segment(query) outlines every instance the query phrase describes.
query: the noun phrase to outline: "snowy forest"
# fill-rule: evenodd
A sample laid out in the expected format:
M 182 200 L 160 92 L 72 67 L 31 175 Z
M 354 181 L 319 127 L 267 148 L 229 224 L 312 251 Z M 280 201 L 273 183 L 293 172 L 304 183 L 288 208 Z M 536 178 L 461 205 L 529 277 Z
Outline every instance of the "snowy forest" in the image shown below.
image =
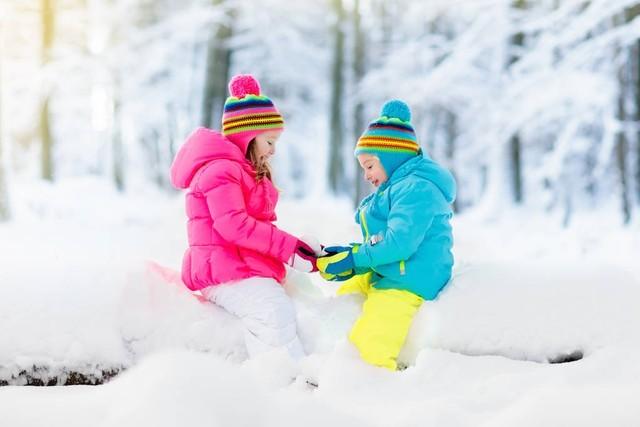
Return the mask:
M 17 215 L 11 204 L 22 183 L 37 180 L 54 182 L 80 176 L 98 177 L 122 192 L 135 192 L 150 186 L 172 193 L 167 171 L 174 155 L 188 133 L 198 125 L 218 128 L 229 77 L 237 73 L 254 73 L 285 116 L 287 125 L 275 163 L 276 181 L 286 197 L 297 199 L 329 194 L 357 201 L 368 192 L 352 154 L 356 140 L 387 98 L 403 98 L 412 108 L 414 126 L 423 149 L 454 173 L 459 185 L 456 212 L 479 209 L 488 215 L 520 208 L 550 216 L 565 225 L 585 212 L 609 210 L 618 224 L 629 224 L 640 213 L 640 2 L 628 0 L 307 0 L 294 2 L 282 0 L 3 0 L 0 4 L 0 216 L 4 221 Z
M 639 426 L 640 334 L 640 0 L 0 0 L 0 416 L 3 426 L 266 426 L 446 427 Z M 176 191 L 172 165 L 194 129 L 202 126 L 219 130 L 230 79 L 237 74 L 252 74 L 285 120 L 284 130 L 270 159 L 274 181 L 245 178 L 264 210 L 253 218 L 253 203 L 216 183 L 208 193 Z M 422 151 L 454 175 L 458 197 L 432 201 L 421 181 L 409 215 L 399 209 L 383 221 L 362 207 L 354 223 L 355 206 L 373 190 L 353 154 L 358 139 L 389 99 L 402 99 L 411 109 L 411 123 Z M 413 298 L 393 358 L 398 370 L 368 364 L 352 337 L 371 297 L 384 293 Z M 369 277 L 412 277 L 410 285 L 423 285 L 436 272 L 444 271 L 437 293 L 427 296 L 369 282 L 366 293 L 344 294 L 340 273 L 320 275 L 310 267 L 340 256 L 360 275 L 355 259 L 380 242 L 395 244 L 402 256 L 367 265 Z M 253 331 L 246 326 L 262 312 L 278 321 L 284 311 L 290 322 L 274 330 L 293 334 L 298 351 L 295 361 L 282 347 L 251 354 Z M 264 291 L 269 284 L 282 303 L 277 313 L 268 296 L 247 316 L 219 303 L 214 292 L 239 286 L 236 275 L 215 281 L 212 274 L 243 273 L 240 285 Z M 180 276 L 194 263 L 184 255 L 204 248 L 200 271 Z M 385 191 L 378 186 L 371 199 L 384 209 Z M 318 244 L 343 247 L 330 258 Z M 186 284 L 192 276 L 205 283 L 199 292 Z M 212 217 L 228 201 L 238 209 Z M 440 209 L 437 223 L 425 202 Z M 397 320 L 382 316 L 380 330 Z M 379 275 L 378 266 L 394 268 Z M 407 238 L 395 240 L 398 228 Z M 274 272 L 253 269 L 264 264 Z

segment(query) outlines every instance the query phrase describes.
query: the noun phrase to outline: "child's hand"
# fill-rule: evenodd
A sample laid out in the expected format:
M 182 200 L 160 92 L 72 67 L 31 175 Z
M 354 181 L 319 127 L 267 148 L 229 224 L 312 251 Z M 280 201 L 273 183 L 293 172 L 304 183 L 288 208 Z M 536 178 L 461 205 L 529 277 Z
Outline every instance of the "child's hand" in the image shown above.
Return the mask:
M 353 246 L 357 246 L 357 244 L 353 243 L 349 246 L 338 246 L 340 245 L 333 246 L 323 247 L 325 254 L 324 256 L 330 256 L 339 253 L 339 252 L 350 251 L 352 250 Z
M 337 246 L 325 247 L 324 249 L 329 255 L 317 259 L 317 268 L 322 273 L 336 276 L 351 273 L 352 276 L 355 271 L 355 267 L 352 252 L 357 251 L 358 245 L 348 247 L 344 246 Z
M 316 237 L 312 236 L 302 235 L 304 236 L 299 237 L 299 240 L 307 244 L 314 252 L 317 257 L 326 255 L 326 252 L 324 251 L 324 247 L 319 241 Z
M 302 241 L 298 239 L 295 251 L 292 255 L 287 264 L 299 271 L 309 273 L 313 272 L 318 271 L 317 264 L 316 265 L 317 258 L 313 249 L 309 245 Z

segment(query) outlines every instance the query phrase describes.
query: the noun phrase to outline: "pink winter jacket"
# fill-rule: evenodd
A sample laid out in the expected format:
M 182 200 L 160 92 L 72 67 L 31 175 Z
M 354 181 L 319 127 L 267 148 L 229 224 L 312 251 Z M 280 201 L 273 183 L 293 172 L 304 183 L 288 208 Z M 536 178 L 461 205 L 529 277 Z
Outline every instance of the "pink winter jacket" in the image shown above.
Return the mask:
M 256 183 L 254 168 L 239 147 L 218 132 L 201 127 L 195 130 L 180 149 L 171 167 L 171 181 L 176 188 L 188 190 L 186 197 L 187 226 L 189 247 L 184 255 L 182 269 L 182 280 L 190 290 L 198 290 L 209 286 L 255 276 L 273 278 L 282 284 L 286 273 L 284 263 L 292 256 L 297 242 L 297 238 L 277 228 L 272 222 L 276 220 L 275 209 L 278 199 L 278 193 L 271 181 L 265 178 Z

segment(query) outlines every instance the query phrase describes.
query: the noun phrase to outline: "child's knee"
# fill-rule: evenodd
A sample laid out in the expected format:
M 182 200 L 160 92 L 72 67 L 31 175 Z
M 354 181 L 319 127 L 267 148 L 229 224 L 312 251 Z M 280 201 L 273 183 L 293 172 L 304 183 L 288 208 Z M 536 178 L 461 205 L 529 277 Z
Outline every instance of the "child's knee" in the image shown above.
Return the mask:
M 265 328 L 274 329 L 281 329 L 289 327 L 296 324 L 296 313 L 292 302 L 286 297 L 277 300 L 271 301 L 264 306 L 264 309 L 257 319 Z
M 246 328 L 259 339 L 271 345 L 278 345 L 286 343 L 297 336 L 297 323 L 295 307 L 289 297 L 283 292 L 274 292 L 264 296 L 258 300 L 254 302 L 254 307 L 242 315 L 241 318 Z
M 348 294 L 361 293 L 366 295 L 369 291 L 371 287 L 371 281 L 372 273 L 368 273 L 356 275 L 350 279 L 344 282 L 337 291 L 337 295 L 344 295 Z
M 362 314 L 354 326 L 349 336 L 350 340 L 358 349 L 363 359 L 372 365 L 379 366 L 394 370 L 396 369 L 396 360 L 404 343 L 414 316 L 422 302 L 421 298 L 409 292 L 396 290 L 373 290 L 364 305 Z
M 280 305 L 278 306 L 265 307 L 265 311 L 260 313 L 256 313 L 252 316 L 248 316 L 242 319 L 247 330 L 259 340 L 271 346 L 278 346 L 286 344 L 297 337 L 297 325 L 295 311 L 292 305 Z

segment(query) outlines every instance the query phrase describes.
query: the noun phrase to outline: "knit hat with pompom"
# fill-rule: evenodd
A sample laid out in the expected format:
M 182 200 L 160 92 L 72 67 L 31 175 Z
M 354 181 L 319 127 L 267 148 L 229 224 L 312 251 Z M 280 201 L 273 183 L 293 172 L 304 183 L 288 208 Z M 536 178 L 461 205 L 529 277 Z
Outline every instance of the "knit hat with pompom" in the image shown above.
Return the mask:
M 245 154 L 250 141 L 261 133 L 270 130 L 282 130 L 284 126 L 284 121 L 282 116 L 268 97 L 262 95 L 259 83 L 253 76 L 247 74 L 234 76 L 229 83 L 230 96 L 225 101 L 222 119 L 222 133 L 230 140 L 240 147 Z
M 366 153 L 376 155 L 380 160 L 388 176 L 391 176 L 398 166 L 417 155 L 420 150 L 414 130 L 410 123 L 411 113 L 407 104 L 399 100 L 390 100 L 383 105 L 380 116 L 370 124 L 358 140 L 355 150 L 355 155 Z

